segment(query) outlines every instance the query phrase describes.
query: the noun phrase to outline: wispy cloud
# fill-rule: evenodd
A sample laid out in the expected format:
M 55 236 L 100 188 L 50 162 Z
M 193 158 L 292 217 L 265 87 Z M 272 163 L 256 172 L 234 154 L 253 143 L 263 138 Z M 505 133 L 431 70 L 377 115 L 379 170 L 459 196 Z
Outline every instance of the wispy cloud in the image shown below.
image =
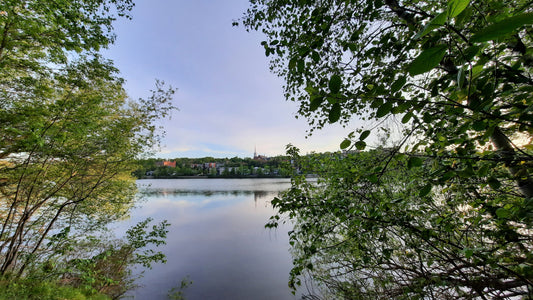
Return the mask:
M 268 62 L 260 45 L 261 37 L 260 33 L 248 33 L 244 29 L 231 26 L 232 20 L 240 17 L 248 5 L 248 1 L 166 0 L 137 0 L 132 21 L 121 21 L 116 25 L 117 43 L 106 53 L 113 59 L 127 81 L 128 92 L 135 98 L 146 96 L 153 85 L 155 78 L 162 79 L 178 89 L 174 103 L 180 110 L 173 115 L 172 120 L 162 122 L 167 133 L 159 156 L 170 157 L 191 157 L 212 156 L 216 157 L 251 156 L 256 145 L 259 153 L 270 155 L 283 154 L 287 143 L 293 143 L 305 152 L 338 150 L 338 145 L 349 131 L 336 126 L 317 133 L 309 139 L 305 139 L 307 126 L 304 120 L 295 120 L 296 104 L 284 101 L 282 90 L 283 82 L 269 71 Z

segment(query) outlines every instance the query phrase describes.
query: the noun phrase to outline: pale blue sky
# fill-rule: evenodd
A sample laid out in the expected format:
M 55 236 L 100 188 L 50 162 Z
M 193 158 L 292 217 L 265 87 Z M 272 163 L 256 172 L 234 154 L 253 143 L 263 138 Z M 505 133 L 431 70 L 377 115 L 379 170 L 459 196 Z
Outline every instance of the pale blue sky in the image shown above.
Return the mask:
M 269 71 L 268 62 L 261 44 L 262 34 L 246 32 L 243 27 L 232 27 L 232 20 L 239 18 L 248 6 L 247 0 L 216 1 L 212 0 L 136 0 L 132 21 L 122 20 L 115 24 L 116 42 L 104 55 L 113 60 L 127 82 L 125 87 L 133 98 L 146 97 L 153 86 L 156 78 L 162 80 L 178 89 L 173 102 L 180 110 L 173 113 L 172 120 L 163 122 L 167 134 L 157 156 L 166 158 L 211 156 L 218 157 L 251 157 L 256 146 L 259 154 L 272 156 L 285 153 L 285 146 L 290 143 L 300 148 L 304 153 L 314 151 L 337 151 L 344 136 L 354 128 L 344 129 L 334 126 L 318 132 L 305 139 L 307 124 L 305 120 L 295 118 L 297 104 L 286 101 L 282 94 L 283 81 Z

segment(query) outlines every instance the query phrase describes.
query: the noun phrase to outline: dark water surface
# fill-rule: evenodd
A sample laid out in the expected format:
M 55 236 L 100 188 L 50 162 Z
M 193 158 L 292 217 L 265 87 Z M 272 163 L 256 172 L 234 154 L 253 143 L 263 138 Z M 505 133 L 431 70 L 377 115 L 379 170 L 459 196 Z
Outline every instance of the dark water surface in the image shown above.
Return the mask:
M 274 231 L 263 228 L 274 211 L 269 203 L 277 193 L 290 187 L 289 179 L 160 179 L 158 180 L 140 180 L 136 183 L 144 190 L 145 200 L 133 211 L 131 220 L 121 223 L 117 231 L 148 217 L 152 217 L 155 221 L 168 220 L 171 224 L 166 245 L 160 248 L 167 255 L 168 263 L 154 265 L 153 269 L 146 271 L 144 278 L 137 282 L 144 285 L 131 293 L 136 299 L 166 299 L 170 289 L 180 286 L 181 279 L 188 277 L 194 283 L 183 292 L 187 300 L 206 299 L 298 299 L 291 294 L 287 284 L 291 261 L 287 233 L 290 229 L 288 224 Z

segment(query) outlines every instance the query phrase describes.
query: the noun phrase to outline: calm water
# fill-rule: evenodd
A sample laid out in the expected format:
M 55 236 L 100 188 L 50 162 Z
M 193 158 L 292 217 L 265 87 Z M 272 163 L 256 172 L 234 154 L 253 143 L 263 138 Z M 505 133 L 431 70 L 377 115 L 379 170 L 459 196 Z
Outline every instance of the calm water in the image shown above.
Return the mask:
M 138 180 L 138 186 L 144 189 L 145 199 L 133 212 L 132 219 L 120 225 L 117 230 L 149 217 L 160 221 L 166 219 L 171 223 L 166 245 L 161 248 L 169 261 L 165 264 L 159 264 L 146 272 L 143 279 L 137 282 L 144 286 L 131 293 L 137 299 L 167 299 L 167 292 L 174 287 L 179 287 L 181 280 L 187 276 L 194 283 L 184 291 L 187 300 L 204 299 L 298 299 L 291 294 L 287 284 L 291 261 L 287 233 L 288 225 L 275 230 L 268 230 L 263 227 L 274 212 L 269 203 L 277 193 L 291 186 L 288 179 L 173 179 L 161 180 Z

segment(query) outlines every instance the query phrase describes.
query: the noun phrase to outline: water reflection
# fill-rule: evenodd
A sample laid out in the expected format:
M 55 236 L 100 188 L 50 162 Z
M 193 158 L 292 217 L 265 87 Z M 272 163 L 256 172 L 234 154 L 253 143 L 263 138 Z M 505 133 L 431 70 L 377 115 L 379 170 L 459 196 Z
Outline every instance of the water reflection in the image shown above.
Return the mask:
M 254 190 L 256 191 L 230 190 L 231 191 L 225 190 L 220 191 L 212 190 L 190 190 L 168 189 L 146 189 L 145 191 L 141 191 L 142 195 L 146 197 L 161 196 L 179 196 L 198 195 L 210 197 L 215 195 L 230 196 L 250 195 L 254 195 L 255 200 L 256 199 L 278 194 L 270 191 Z
M 289 180 L 269 179 L 236 179 L 180 180 L 143 180 L 138 182 L 139 186 L 144 188 L 142 206 L 135 210 L 129 224 L 148 217 L 158 220 L 167 219 L 172 225 L 169 232 L 167 244 L 163 249 L 168 259 L 168 264 L 154 266 L 140 283 L 145 286 L 132 294 L 137 299 L 166 299 L 167 292 L 173 287 L 178 286 L 182 278 L 188 276 L 194 283 L 184 292 L 188 300 L 203 299 L 297 299 L 290 292 L 287 286 L 288 275 L 291 265 L 287 235 L 288 228 L 282 227 L 275 231 L 266 230 L 264 226 L 270 216 L 274 213 L 269 203 L 278 192 L 287 189 L 290 185 Z

